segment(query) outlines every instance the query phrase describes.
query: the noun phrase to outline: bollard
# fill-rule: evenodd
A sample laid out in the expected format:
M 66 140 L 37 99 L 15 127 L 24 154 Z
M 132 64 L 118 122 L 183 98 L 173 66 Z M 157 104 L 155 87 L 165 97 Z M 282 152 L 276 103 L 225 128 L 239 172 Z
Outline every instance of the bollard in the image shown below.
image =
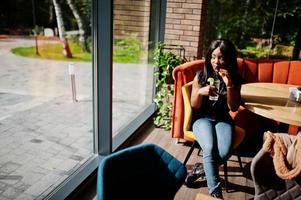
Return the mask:
M 78 100 L 76 98 L 76 90 L 75 79 L 74 64 L 73 62 L 70 62 L 68 68 L 69 66 L 69 74 L 71 78 L 72 94 L 73 103 L 74 102 L 78 102 Z

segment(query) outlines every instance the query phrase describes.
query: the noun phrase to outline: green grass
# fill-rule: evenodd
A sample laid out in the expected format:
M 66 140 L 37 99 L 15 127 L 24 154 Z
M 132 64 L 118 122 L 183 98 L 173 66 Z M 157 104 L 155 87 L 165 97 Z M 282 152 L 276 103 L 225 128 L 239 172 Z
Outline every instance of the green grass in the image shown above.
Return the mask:
M 34 47 L 18 47 L 11 50 L 12 52 L 13 53 L 20 56 L 36 58 L 45 59 L 59 60 L 68 61 L 80 61 L 91 62 L 92 58 L 92 56 L 90 53 L 82 52 L 80 45 L 78 43 L 70 42 L 69 43 L 73 58 L 67 58 L 63 55 L 62 51 L 62 47 L 60 43 L 54 44 L 43 44 L 38 46 L 39 55 L 36 54 L 36 50 L 34 45 Z
M 277 44 L 273 49 L 269 50 L 269 46 L 256 47 L 256 45 L 250 45 L 248 46 L 244 49 L 239 49 L 238 52 L 240 57 L 245 57 L 261 59 L 263 58 L 267 58 L 269 54 L 270 59 L 271 58 L 288 59 L 290 59 L 292 55 L 293 46 L 288 46 Z
M 79 44 L 74 42 L 68 42 L 72 53 L 73 58 L 67 58 L 63 55 L 62 51 L 62 47 L 60 43 L 50 44 L 40 44 L 38 47 L 39 55 L 36 54 L 35 46 L 31 47 L 18 47 L 11 50 L 11 52 L 17 55 L 27 57 L 45 59 L 57 60 L 70 61 L 80 61 L 91 62 L 92 58 L 91 53 L 83 52 Z M 132 37 L 128 37 L 123 40 L 118 41 L 114 44 L 113 51 L 113 61 L 121 63 L 140 63 L 140 58 L 142 55 L 143 51 L 140 46 L 140 41 Z
M 140 61 L 140 57 L 142 56 L 143 52 L 142 48 L 140 47 L 142 46 L 140 41 L 135 34 L 128 34 L 125 38 L 121 40 L 117 40 L 114 42 L 113 53 L 113 60 L 114 62 L 125 63 L 139 63 Z

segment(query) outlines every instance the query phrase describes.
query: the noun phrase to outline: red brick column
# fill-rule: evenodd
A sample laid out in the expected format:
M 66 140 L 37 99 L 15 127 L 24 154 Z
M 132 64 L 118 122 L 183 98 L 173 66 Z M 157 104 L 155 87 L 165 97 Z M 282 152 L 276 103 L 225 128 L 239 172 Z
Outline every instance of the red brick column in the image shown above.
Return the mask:
M 114 33 L 114 40 L 119 39 L 124 39 L 128 34 L 133 33 L 137 34 L 137 36 L 142 42 L 145 47 L 148 43 L 149 31 L 150 5 L 150 0 L 146 0 L 142 1 L 138 0 L 114 0 L 114 9 L 113 13 L 114 17 L 114 27 L 113 25 Z
M 186 57 L 188 60 L 192 60 L 196 58 L 201 58 L 203 44 L 204 30 L 205 20 L 208 0 L 167 0 L 167 10 L 165 32 L 165 43 L 168 44 L 179 45 L 183 45 L 186 50 Z

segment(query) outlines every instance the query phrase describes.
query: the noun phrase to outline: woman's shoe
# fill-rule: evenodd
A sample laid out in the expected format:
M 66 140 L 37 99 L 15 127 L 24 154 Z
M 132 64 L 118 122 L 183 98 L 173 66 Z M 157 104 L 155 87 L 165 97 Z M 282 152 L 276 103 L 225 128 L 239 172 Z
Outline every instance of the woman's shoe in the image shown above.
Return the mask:
M 219 199 L 223 199 L 223 197 L 222 192 L 220 188 L 218 188 L 214 190 L 211 194 L 211 196 Z
M 187 186 L 189 186 L 193 184 L 194 182 L 200 178 L 205 179 L 205 174 L 204 169 L 202 163 L 196 163 L 193 167 L 191 172 L 188 174 L 185 182 Z

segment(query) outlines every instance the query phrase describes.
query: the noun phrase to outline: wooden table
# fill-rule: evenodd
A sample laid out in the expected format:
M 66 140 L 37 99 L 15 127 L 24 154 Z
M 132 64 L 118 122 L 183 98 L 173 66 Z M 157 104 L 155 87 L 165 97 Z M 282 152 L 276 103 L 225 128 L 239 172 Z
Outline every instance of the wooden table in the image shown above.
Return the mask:
M 241 91 L 242 99 L 245 103 L 245 108 L 257 114 L 265 117 L 271 119 L 288 124 L 297 126 L 301 127 L 301 103 L 299 103 L 289 100 L 289 87 L 292 87 L 293 85 L 282 84 L 272 83 L 261 83 L 251 83 L 242 85 Z

